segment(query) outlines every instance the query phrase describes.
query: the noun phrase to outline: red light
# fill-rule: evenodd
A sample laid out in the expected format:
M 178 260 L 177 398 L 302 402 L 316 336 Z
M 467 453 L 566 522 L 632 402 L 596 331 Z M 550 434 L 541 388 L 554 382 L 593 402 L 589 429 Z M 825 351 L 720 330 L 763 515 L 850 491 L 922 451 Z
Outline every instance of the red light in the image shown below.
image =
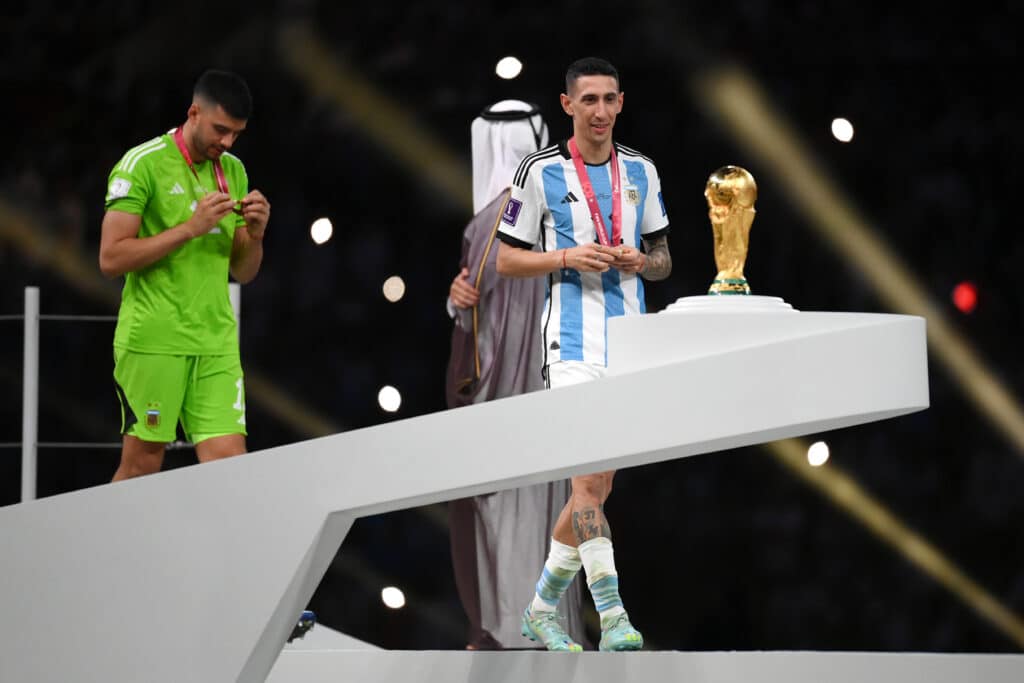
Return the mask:
M 977 288 L 974 283 L 968 281 L 957 284 L 952 293 L 952 300 L 955 306 L 964 314 L 969 314 L 973 312 L 977 305 L 978 301 L 978 295 Z

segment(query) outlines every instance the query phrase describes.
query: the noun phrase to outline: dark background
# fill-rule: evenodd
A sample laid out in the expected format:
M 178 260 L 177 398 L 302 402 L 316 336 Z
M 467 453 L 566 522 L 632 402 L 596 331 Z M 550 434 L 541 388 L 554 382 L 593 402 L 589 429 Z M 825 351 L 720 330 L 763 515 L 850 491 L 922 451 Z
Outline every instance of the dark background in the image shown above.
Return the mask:
M 307 19 L 329 55 L 404 115 L 417 135 L 451 152 L 469 178 L 469 122 L 489 102 L 513 96 L 540 104 L 556 139 L 569 131 L 557 101 L 568 62 L 595 53 L 618 65 L 627 99 L 615 138 L 655 158 L 672 226 L 673 275 L 647 288 L 650 311 L 705 290 L 715 272 L 702 186 L 711 170 L 730 162 L 752 171 L 760 191 L 746 274 L 756 293 L 780 296 L 800 310 L 893 312 L 848 257 L 836 250 L 788 198 L 782 181 L 701 104 L 690 85 L 694 76 L 727 61 L 748 70 L 821 168 L 909 268 L 935 305 L 1015 396 L 1021 393 L 1021 291 L 1015 267 L 1024 256 L 1016 204 L 1020 185 L 1017 38 L 1021 6 L 1003 1 L 936 13 L 933 5 L 872 12 L 848 2 L 622 3 L 568 1 L 473 5 L 298 2 L 37 2 L 0 10 L 0 76 L 4 138 L 0 185 L 0 314 L 20 314 L 25 285 L 41 287 L 43 313 L 113 314 L 118 283 L 100 283 L 96 257 L 107 174 L 125 150 L 183 121 L 196 76 L 212 65 L 245 75 L 255 97 L 255 113 L 234 150 L 274 207 L 261 275 L 243 290 L 242 351 L 249 382 L 249 446 L 254 450 L 307 438 L 319 430 L 274 411 L 252 380 L 257 376 L 331 430 L 353 429 L 441 410 L 450 324 L 443 306 L 470 206 L 426 180 L 332 97 L 315 93 L 287 58 L 290 22 Z M 1024 642 L 999 629 L 790 472 L 760 446 L 621 471 L 609 506 L 625 603 L 652 646 L 665 649 L 808 649 L 1015 652 Z M 822 435 L 833 449 L 829 466 L 843 470 L 1016 615 L 1024 609 L 1024 462 L 1019 448 L 971 401 L 932 350 L 930 409 L 924 413 Z M 374 643 L 393 648 L 462 648 L 464 622 L 452 582 L 443 505 L 358 520 L 311 603 L 323 623 Z M 119 415 L 110 378 L 112 323 L 45 322 L 42 329 L 40 440 L 116 442 Z M 108 482 L 117 464 L 117 450 L 41 449 L 38 492 L 42 497 Z M 21 438 L 21 325 L 0 320 L 0 443 Z M 0 505 L 19 501 L 20 451 L 0 448 Z M 979 287 L 978 309 L 963 315 L 950 302 L 954 285 L 969 280 Z M 508 53 L 525 62 L 523 76 L 509 83 L 494 76 L 494 63 Z M 320 215 L 333 219 L 335 238 L 319 248 L 309 239 L 309 224 Z M 404 400 L 397 415 L 382 412 L 375 397 L 385 383 L 398 387 Z M 405 590 L 410 605 L 395 612 L 380 604 L 380 588 L 394 584 Z M 404 278 L 408 293 L 394 305 L 381 296 L 381 283 L 394 273 Z M 852 143 L 840 144 L 828 132 L 834 116 L 847 116 L 857 129 Z M 190 465 L 195 456 L 188 450 L 169 453 L 167 467 Z M 71 276 L 67 259 L 88 266 Z

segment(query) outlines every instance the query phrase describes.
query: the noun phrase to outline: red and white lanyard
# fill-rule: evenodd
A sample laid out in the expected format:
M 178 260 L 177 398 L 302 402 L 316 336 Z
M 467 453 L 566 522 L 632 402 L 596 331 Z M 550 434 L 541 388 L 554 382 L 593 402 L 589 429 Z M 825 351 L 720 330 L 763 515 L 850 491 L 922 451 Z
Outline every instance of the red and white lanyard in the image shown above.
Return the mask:
M 604 220 L 584 162 L 573 137 L 568 142 L 568 147 L 591 214 L 597 236 L 601 244 L 605 246 L 621 245 L 622 219 L 620 173 L 614 144 L 612 144 L 610 161 L 611 165 L 612 199 L 612 234 L 610 242 Z

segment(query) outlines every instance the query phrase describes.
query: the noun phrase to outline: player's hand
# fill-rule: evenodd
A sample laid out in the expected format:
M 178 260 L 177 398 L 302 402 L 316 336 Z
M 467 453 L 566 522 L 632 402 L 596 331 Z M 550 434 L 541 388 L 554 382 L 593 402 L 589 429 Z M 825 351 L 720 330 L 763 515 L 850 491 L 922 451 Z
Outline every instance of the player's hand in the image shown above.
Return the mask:
M 187 223 L 187 227 L 192 236 L 196 237 L 209 233 L 221 219 L 231 212 L 235 205 L 234 201 L 228 194 L 219 192 L 211 192 L 201 198 L 197 203 L 192 216 Z
M 612 248 L 596 243 L 588 243 L 567 249 L 564 255 L 565 267 L 584 272 L 606 272 L 615 260 L 615 256 L 611 253 Z
M 469 308 L 477 304 L 479 300 L 479 291 L 468 282 L 469 272 L 467 268 L 462 268 L 461 272 L 454 278 L 450 287 L 449 295 L 452 302 L 456 307 L 462 309 Z
M 270 210 L 270 204 L 264 195 L 259 190 L 252 190 L 241 201 L 241 214 L 245 222 L 248 233 L 251 238 L 259 240 L 263 238 L 269 220 Z
M 637 273 L 641 272 L 646 264 L 646 255 L 642 252 L 634 247 L 623 245 L 617 247 L 610 247 L 615 258 L 612 266 L 624 273 Z

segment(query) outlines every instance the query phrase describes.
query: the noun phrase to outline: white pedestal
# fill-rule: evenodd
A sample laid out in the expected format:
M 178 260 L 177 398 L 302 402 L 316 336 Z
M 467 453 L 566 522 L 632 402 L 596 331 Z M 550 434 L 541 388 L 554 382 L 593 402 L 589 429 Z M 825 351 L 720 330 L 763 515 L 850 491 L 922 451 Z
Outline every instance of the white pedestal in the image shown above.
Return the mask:
M 779 297 L 775 297 L 755 295 L 704 295 L 698 296 L 682 297 L 661 312 L 670 314 L 681 313 L 707 312 L 726 313 L 769 313 L 798 312 L 791 306 Z

